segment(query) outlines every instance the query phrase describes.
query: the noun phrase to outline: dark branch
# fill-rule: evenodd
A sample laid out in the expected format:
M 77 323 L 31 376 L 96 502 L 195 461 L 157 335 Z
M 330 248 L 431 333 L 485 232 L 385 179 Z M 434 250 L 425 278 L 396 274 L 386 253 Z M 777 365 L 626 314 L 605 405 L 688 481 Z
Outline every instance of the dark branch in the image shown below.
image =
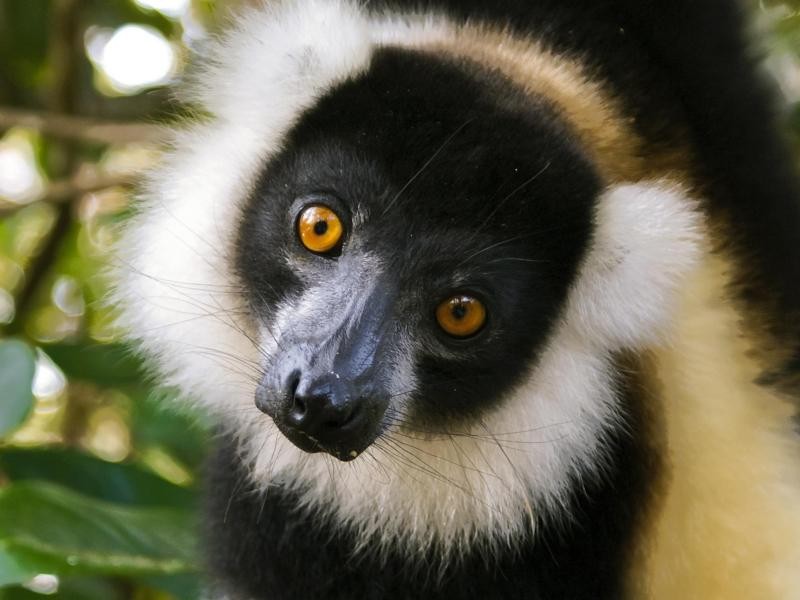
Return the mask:
M 80 0 L 56 0 L 53 4 L 49 57 L 54 76 L 50 97 L 50 107 L 53 112 L 66 114 L 74 111 L 77 85 L 82 50 L 80 16 L 81 9 Z M 9 329 L 13 334 L 22 331 L 25 320 L 29 314 L 39 289 L 44 283 L 72 227 L 71 205 L 64 203 L 59 207 L 54 225 L 26 272 L 23 286 L 16 295 L 17 314 Z M 76 145 L 65 140 L 54 146 L 60 158 L 54 169 L 55 177 L 72 177 L 77 166 Z
M 88 193 L 101 191 L 115 187 L 131 187 L 137 182 L 138 175 L 127 173 L 118 175 L 88 176 L 84 175 L 54 182 L 49 185 L 40 199 L 40 201 L 56 204 L 62 204 L 67 203 Z M 0 206 L 0 218 L 11 216 L 29 204 L 11 205 Z
M 0 129 L 5 130 L 15 127 L 23 127 L 33 129 L 51 137 L 70 140 L 93 142 L 105 144 L 126 143 L 157 143 L 165 140 L 165 129 L 160 126 L 138 123 L 110 122 L 58 113 L 39 112 L 0 107 Z

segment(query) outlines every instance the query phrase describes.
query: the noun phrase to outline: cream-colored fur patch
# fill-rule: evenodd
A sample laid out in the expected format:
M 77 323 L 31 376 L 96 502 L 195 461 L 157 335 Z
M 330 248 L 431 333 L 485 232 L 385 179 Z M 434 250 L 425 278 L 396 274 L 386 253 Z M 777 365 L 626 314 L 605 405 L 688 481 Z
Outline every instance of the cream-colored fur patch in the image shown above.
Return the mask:
M 642 564 L 633 572 L 644 576 L 635 582 L 635 597 L 653 600 L 788 600 L 800 598 L 800 442 L 792 419 L 794 411 L 788 400 L 754 382 L 760 374 L 759 366 L 749 357 L 750 341 L 742 335 L 741 318 L 725 295 L 730 266 L 721 259 L 710 257 L 685 288 L 671 345 L 656 352 L 666 430 L 667 471 L 666 496 L 654 509 L 650 526 L 643 531 Z

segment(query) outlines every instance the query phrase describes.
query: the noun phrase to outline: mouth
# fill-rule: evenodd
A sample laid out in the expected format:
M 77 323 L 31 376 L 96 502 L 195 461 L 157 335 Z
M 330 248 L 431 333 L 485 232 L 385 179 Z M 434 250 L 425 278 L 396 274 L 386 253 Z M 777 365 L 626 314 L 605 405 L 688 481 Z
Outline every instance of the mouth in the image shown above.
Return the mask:
M 324 452 L 343 462 L 349 462 L 355 459 L 365 450 L 369 447 L 374 440 L 370 440 L 365 444 L 359 444 L 359 448 L 352 448 L 348 446 L 325 444 L 320 440 L 307 433 L 288 426 L 278 419 L 273 420 L 279 430 L 291 443 L 304 452 L 310 454 L 314 454 Z

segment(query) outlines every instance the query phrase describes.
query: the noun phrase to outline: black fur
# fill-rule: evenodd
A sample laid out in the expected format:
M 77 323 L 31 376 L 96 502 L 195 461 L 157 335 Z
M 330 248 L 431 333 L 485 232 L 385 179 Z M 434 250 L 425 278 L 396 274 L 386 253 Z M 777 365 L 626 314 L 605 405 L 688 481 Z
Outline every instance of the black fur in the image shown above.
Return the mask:
M 271 307 L 305 288 L 338 276 L 331 259 L 311 254 L 297 243 L 293 222 L 297 198 L 324 196 L 344 214 L 368 213 L 366 224 L 349 235 L 338 261 L 359 261 L 365 252 L 379 257 L 388 265 L 389 276 L 381 283 L 397 298 L 388 320 L 412 334 L 425 348 L 417 375 L 421 385 L 415 398 L 417 425 L 469 417 L 490 407 L 527 372 L 560 309 L 590 237 L 593 201 L 600 189 L 597 177 L 579 147 L 546 106 L 533 106 L 506 82 L 495 75 L 475 71 L 468 75 L 454 66 L 417 53 L 388 49 L 376 53 L 368 73 L 336 88 L 305 115 L 289 135 L 282 153 L 269 164 L 247 207 L 238 245 L 238 269 L 257 311 L 267 323 Z M 478 337 L 463 341 L 449 339 L 435 322 L 434 309 L 439 302 L 460 289 L 484 297 L 490 320 Z M 303 282 L 281 258 L 265 261 L 263 257 L 288 254 L 302 262 Z
M 275 486 L 264 496 L 253 491 L 231 440 L 222 438 L 209 474 L 208 538 L 209 562 L 222 587 L 235 591 L 236 597 L 258 600 L 552 600 L 593 600 L 622 598 L 626 592 L 626 570 L 636 526 L 643 517 L 661 469 L 649 433 L 653 415 L 644 414 L 647 397 L 638 387 L 634 366 L 626 360 L 620 387 L 627 390 L 622 404 L 628 415 L 626 433 L 620 430 L 610 439 L 609 452 L 612 466 L 600 480 L 582 482 L 574 511 L 567 522 L 544 524 L 534 536 L 514 547 L 491 555 L 478 548 L 458 561 L 450 561 L 439 578 L 435 551 L 423 557 L 409 557 L 394 553 L 382 559 L 376 554 L 353 555 L 353 537 L 347 532 L 298 511 L 294 498 Z
M 510 262 L 484 278 L 496 298 L 491 333 L 471 347 L 431 353 L 422 364 L 422 380 L 440 401 L 418 418 L 449 419 L 486 406 L 482 398 L 500 398 L 530 364 L 560 309 L 590 235 L 590 205 L 598 190 L 597 177 L 573 140 L 546 106 L 524 106 L 513 88 L 494 75 L 393 50 L 379 51 L 369 72 L 326 96 L 293 130 L 280 157 L 269 165 L 249 204 L 239 242 L 238 268 L 257 314 L 267 317 L 271 306 L 307 285 L 278 260 L 263 260 L 278 248 L 294 252 L 290 208 L 299 194 L 322 191 L 347 203 L 370 203 L 372 210 L 386 208 L 401 190 L 403 202 L 393 207 L 366 246 L 396 259 L 397 289 L 413 291 L 397 315 L 426 314 L 424 307 L 451 283 L 436 274 L 451 272 L 457 263 L 447 253 L 462 256 L 533 229 L 564 228 L 531 244 L 513 242 L 499 254 L 488 253 L 468 268 L 477 281 L 492 259 L 512 256 L 544 262 L 534 269 Z M 507 23 L 521 33 L 543 38 L 558 50 L 583 57 L 610 86 L 651 148 L 671 148 L 688 141 L 695 178 L 704 185 L 705 209 L 713 222 L 728 227 L 730 248 L 745 267 L 737 293 L 750 308 L 770 318 L 774 333 L 791 348 L 797 348 L 800 307 L 800 210 L 797 179 L 784 143 L 777 134 L 769 90 L 757 73 L 742 37 L 742 19 L 734 2 L 723 0 L 509 0 L 393 1 L 371 2 L 370 7 L 440 9 L 456 17 Z M 547 523 L 535 536 L 494 557 L 476 550 L 446 567 L 441 581 L 415 566 L 419 562 L 394 553 L 384 563 L 369 554 L 353 557 L 351 534 L 296 510 L 295 500 L 276 484 L 265 497 L 249 492 L 246 475 L 229 441 L 223 440 L 211 470 L 208 515 L 212 570 L 221 586 L 258 600 L 327 599 L 617 599 L 625 596 L 624 579 L 639 519 L 644 518 L 659 471 L 634 381 L 620 381 L 629 415 L 628 433 L 618 430 L 610 445 L 611 466 L 603 478 L 577 487 L 577 508 L 568 523 Z M 453 394 L 436 388 L 443 379 L 456 379 Z M 423 335 L 434 336 L 423 321 L 411 324 Z M 530 298 L 532 311 L 519 311 L 521 296 Z M 434 156 L 421 177 L 414 175 Z M 515 202 L 501 202 L 514 193 Z
M 780 121 L 773 87 L 757 67 L 758 54 L 746 38 L 744 3 L 738 0 L 498 0 L 371 0 L 374 8 L 414 9 L 443 12 L 461 20 L 469 18 L 507 25 L 523 34 L 544 38 L 558 50 L 578 56 L 599 72 L 626 105 L 636 127 L 652 147 L 675 147 L 684 135 L 688 138 L 696 180 L 701 183 L 705 207 L 713 222 L 725 228 L 722 238 L 741 266 L 736 293 L 789 352 L 783 371 L 790 376 L 800 377 L 800 245 L 797 234 L 800 229 L 800 188 L 793 156 L 780 132 Z

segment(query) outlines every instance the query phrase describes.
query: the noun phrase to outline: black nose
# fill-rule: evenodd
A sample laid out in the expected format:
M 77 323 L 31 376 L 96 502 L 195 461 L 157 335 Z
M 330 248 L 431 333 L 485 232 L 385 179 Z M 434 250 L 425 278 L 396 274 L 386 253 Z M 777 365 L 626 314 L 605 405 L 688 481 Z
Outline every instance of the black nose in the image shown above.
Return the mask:
M 294 373 L 288 383 L 286 408 L 281 418 L 276 420 L 284 433 L 294 443 L 302 449 L 310 452 L 324 450 L 343 460 L 355 458 L 371 440 L 364 430 L 371 429 L 364 400 L 351 383 L 336 373 L 330 372 L 314 378 Z
M 336 438 L 354 415 L 355 410 L 354 401 L 348 390 L 344 390 L 342 385 L 335 386 L 327 381 L 318 381 L 310 387 L 305 389 L 296 389 L 293 395 L 291 407 L 287 416 L 287 424 L 320 440 L 331 437 Z

